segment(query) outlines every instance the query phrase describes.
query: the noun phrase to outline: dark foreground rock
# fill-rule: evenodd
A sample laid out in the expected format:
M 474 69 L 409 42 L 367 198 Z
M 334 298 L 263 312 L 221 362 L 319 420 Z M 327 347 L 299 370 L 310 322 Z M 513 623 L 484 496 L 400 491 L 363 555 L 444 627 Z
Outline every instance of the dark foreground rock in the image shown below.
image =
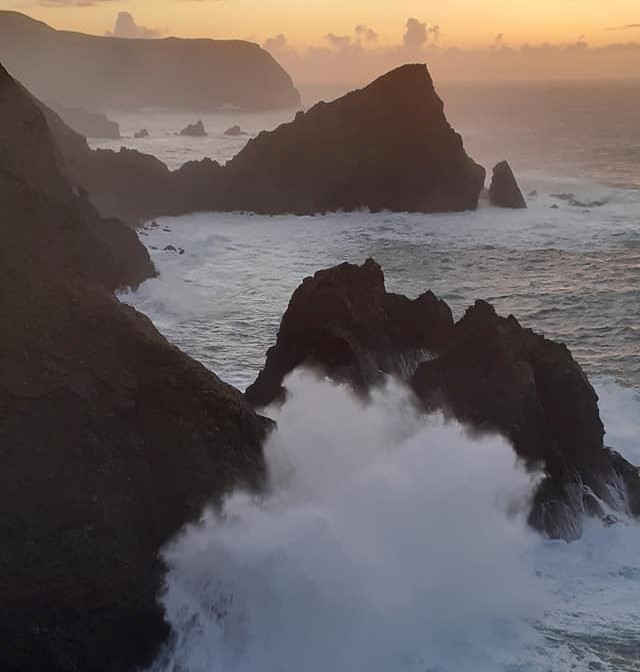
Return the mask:
M 460 135 L 453 130 L 445 118 L 442 101 L 436 93 L 425 64 L 403 65 L 381 77 L 368 86 L 330 103 L 319 103 L 305 113 L 298 113 L 294 121 L 250 140 L 243 150 L 225 166 L 226 184 L 224 209 L 242 209 L 265 213 L 285 213 L 308 214 L 317 212 L 359 209 L 424 212 L 469 210 L 477 207 L 479 194 L 484 184 L 485 170 L 466 155 Z
M 247 401 L 258 407 L 284 399 L 283 377 L 302 364 L 328 372 L 336 379 L 350 382 L 361 391 L 380 381 L 381 372 L 408 377 L 427 353 L 440 348 L 453 323 L 451 310 L 429 291 L 414 300 L 385 291 L 382 269 L 370 258 L 363 266 L 345 264 L 319 272 L 305 280 L 295 292 L 284 315 L 276 344 L 268 352 L 265 368 L 246 392 Z
M 182 39 L 172 37 L 164 39 L 123 39 L 56 30 L 23 14 L 12 11 L 0 11 L 0 59 L 11 73 L 42 100 L 55 100 L 68 107 L 81 107 L 87 109 L 137 109 L 152 107 L 193 110 L 216 110 L 225 105 L 254 110 L 263 110 L 300 107 L 300 97 L 289 76 L 269 53 L 256 44 L 240 40 Z
M 493 174 L 491 184 L 489 188 L 489 197 L 492 204 L 498 207 L 516 209 L 527 208 L 526 201 L 518 185 L 510 165 L 506 161 L 502 161 L 493 168 Z
M 208 136 L 202 121 L 199 121 L 192 124 L 188 125 L 180 131 L 180 136 L 195 137 L 203 137 Z
M 164 572 L 157 552 L 185 523 L 198 517 L 204 505 L 241 483 L 256 488 L 262 477 L 261 441 L 266 427 L 236 391 L 164 340 L 147 318 L 115 299 L 112 289 L 141 281 L 154 271 L 135 233 L 118 221 L 104 222 L 85 198 L 75 196 L 60 166 L 44 114 L 0 67 L 0 227 L 2 231 L 0 313 L 0 493 L 0 667 L 8 672 L 130 672 L 148 665 L 169 633 L 157 600 Z
M 91 112 L 78 107 L 72 108 L 68 108 L 53 103 L 51 107 L 62 119 L 67 125 L 78 133 L 88 138 L 113 139 L 121 139 L 119 124 L 110 120 L 106 115 L 99 113 Z
M 383 272 L 372 259 L 359 266 L 345 264 L 316 273 L 296 290 L 283 317 L 276 344 L 268 351 L 265 367 L 245 396 L 256 407 L 284 399 L 283 377 L 297 366 L 308 366 L 336 380 L 350 383 L 359 393 L 380 380 L 383 371 L 406 379 L 425 412 L 441 411 L 467 425 L 475 432 L 495 432 L 507 437 L 519 457 L 532 469 L 542 468 L 546 476 L 536 493 L 530 516 L 531 525 L 553 537 L 575 539 L 581 534 L 584 515 L 605 516 L 599 499 L 615 510 L 640 515 L 640 479 L 637 468 L 603 444 L 604 428 L 599 414 L 597 394 L 566 346 L 524 329 L 513 316 L 500 318 L 490 304 L 478 300 L 454 326 L 449 307 L 429 292 L 413 300 L 385 292 Z

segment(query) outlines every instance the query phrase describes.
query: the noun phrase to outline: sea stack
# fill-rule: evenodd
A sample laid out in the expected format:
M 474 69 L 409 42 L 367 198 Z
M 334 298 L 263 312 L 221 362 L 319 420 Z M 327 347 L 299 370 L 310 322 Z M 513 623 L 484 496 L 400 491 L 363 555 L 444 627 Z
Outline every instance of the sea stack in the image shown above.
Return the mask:
M 510 166 L 507 161 L 500 161 L 493 169 L 493 174 L 491 184 L 489 188 L 489 194 L 490 202 L 495 206 L 504 208 L 521 209 L 527 207 L 525 199 L 517 183 L 516 179 Z
M 414 300 L 385 291 L 383 270 L 371 258 L 360 266 L 344 264 L 317 272 L 312 278 L 306 278 L 294 293 L 282 320 L 276 342 L 267 352 L 265 367 L 245 394 L 250 403 L 260 406 L 285 399 L 284 376 L 301 365 L 349 386 L 364 395 L 388 373 L 407 382 L 425 413 L 440 412 L 457 420 L 476 432 L 492 432 L 507 437 L 518 457 L 530 467 L 543 470 L 545 475 L 531 506 L 529 520 L 533 527 L 554 538 L 572 540 L 581 536 L 584 517 L 606 515 L 596 498 L 622 513 L 620 502 L 628 501 L 632 513 L 640 517 L 640 478 L 637 468 L 603 444 L 604 430 L 594 389 L 567 347 L 522 327 L 514 317 L 500 317 L 489 303 L 478 300 L 455 325 L 448 305 L 428 291 Z
M 189 125 L 180 131 L 180 136 L 199 137 L 203 137 L 208 136 L 203 123 L 201 120 L 197 122 Z
M 453 130 L 446 119 L 442 102 L 437 93 L 425 64 L 410 64 L 395 69 L 365 87 L 330 103 L 322 102 L 271 132 L 263 132 L 249 142 L 241 152 L 225 166 L 226 194 L 223 205 L 225 210 L 248 210 L 263 213 L 285 213 L 308 214 L 326 211 L 349 211 L 360 209 L 424 212 L 475 210 L 485 177 L 485 170 L 466 155 L 460 135 Z

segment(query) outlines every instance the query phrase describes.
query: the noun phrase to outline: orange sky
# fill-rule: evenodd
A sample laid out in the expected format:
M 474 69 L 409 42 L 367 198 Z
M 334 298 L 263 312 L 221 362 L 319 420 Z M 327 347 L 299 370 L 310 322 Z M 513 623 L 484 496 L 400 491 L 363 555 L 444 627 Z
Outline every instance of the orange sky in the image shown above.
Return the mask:
M 640 0 L 429 0 L 274 0 L 93 0 L 89 6 L 75 6 L 85 0 L 0 0 L 0 8 L 19 9 L 56 27 L 100 34 L 111 28 L 118 11 L 130 11 L 138 24 L 169 34 L 191 36 L 251 38 L 260 42 L 275 34 L 284 33 L 290 44 L 298 48 L 321 43 L 326 33 L 350 34 L 357 24 L 366 24 L 378 34 L 378 44 L 396 44 L 401 40 L 404 25 L 409 16 L 440 27 L 440 44 L 465 48 L 486 46 L 501 32 L 510 45 L 519 45 L 525 42 L 574 42 L 583 36 L 593 45 L 640 39 L 640 27 L 607 32 L 609 27 L 640 24 Z

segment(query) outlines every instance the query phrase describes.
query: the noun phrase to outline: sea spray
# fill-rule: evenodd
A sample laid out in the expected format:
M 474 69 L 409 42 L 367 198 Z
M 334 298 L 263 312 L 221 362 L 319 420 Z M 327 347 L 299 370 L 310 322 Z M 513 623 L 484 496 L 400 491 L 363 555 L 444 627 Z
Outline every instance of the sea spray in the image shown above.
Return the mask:
M 525 518 L 535 479 L 520 467 L 509 444 L 500 437 L 471 438 L 460 425 L 417 413 L 407 390 L 394 383 L 374 392 L 368 403 L 353 397 L 347 389 L 299 372 L 288 378 L 289 400 L 275 415 L 278 426 L 265 447 L 270 477 L 269 494 L 260 500 L 239 492 L 228 498 L 220 514 L 206 513 L 201 524 L 190 528 L 165 551 L 169 570 L 163 602 L 175 636 L 154 669 L 190 672 L 317 672 L 413 670 L 454 670 L 460 672 L 509 668 L 523 646 L 536 647 L 542 640 L 530 623 L 541 616 L 547 593 L 532 564 L 538 539 L 526 526 Z

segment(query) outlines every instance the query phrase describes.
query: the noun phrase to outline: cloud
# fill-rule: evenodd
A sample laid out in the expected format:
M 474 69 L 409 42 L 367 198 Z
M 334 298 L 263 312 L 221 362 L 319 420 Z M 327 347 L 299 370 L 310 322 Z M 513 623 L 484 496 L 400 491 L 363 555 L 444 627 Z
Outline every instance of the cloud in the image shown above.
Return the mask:
M 421 47 L 427 43 L 428 37 L 428 33 L 427 24 L 421 22 L 414 18 L 409 18 L 406 24 L 406 31 L 403 37 L 403 42 L 405 47 L 413 49 Z
M 347 35 L 337 35 L 333 33 L 327 33 L 324 37 L 331 45 L 334 49 L 343 49 L 348 47 L 352 45 L 352 38 Z
M 633 24 L 628 24 L 617 26 L 606 28 L 607 31 L 616 31 L 621 30 L 636 29 L 640 29 L 640 23 L 631 23 Z
M 113 32 L 107 32 L 108 36 L 123 38 L 155 38 L 160 36 L 160 32 L 146 27 L 137 25 L 131 13 L 127 12 L 119 12 Z
M 363 24 L 361 24 L 355 27 L 355 32 L 358 37 L 359 38 L 369 43 L 378 41 L 378 35 L 373 29 Z
M 264 49 L 270 52 L 279 52 L 283 50 L 287 47 L 287 37 L 281 33 L 277 35 L 266 39 L 263 45 Z
M 76 7 L 81 8 L 94 6 L 106 2 L 112 2 L 115 0 L 37 0 L 34 2 L 29 3 L 26 5 L 21 5 L 20 8 L 31 6 L 56 7 Z

